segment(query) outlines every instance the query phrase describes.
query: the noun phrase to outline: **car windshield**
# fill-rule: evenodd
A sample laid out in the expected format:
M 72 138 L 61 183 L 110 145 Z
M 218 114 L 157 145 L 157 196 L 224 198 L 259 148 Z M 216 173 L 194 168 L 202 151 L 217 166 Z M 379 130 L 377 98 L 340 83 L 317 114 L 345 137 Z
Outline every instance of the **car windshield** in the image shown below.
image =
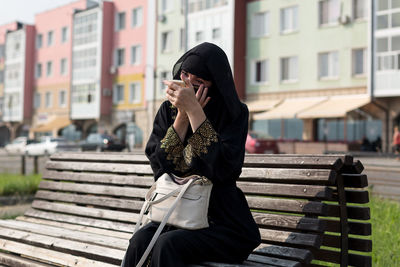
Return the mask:
M 11 143 L 15 144 L 19 144 L 24 142 L 25 141 L 27 140 L 23 139 L 17 139 L 19 138 L 16 139 Z
M 249 134 L 252 138 L 259 139 L 274 139 L 271 136 L 265 133 L 257 132 L 249 132 Z

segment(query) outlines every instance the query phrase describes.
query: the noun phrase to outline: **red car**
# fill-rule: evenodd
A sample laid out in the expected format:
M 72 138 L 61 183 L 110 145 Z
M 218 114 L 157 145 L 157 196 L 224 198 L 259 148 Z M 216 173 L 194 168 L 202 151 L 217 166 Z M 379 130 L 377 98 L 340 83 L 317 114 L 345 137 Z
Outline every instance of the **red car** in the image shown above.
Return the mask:
M 277 141 L 275 140 L 270 136 L 266 134 L 252 131 L 248 131 L 247 138 L 246 142 L 245 147 L 247 153 L 271 154 L 278 154 L 279 152 Z

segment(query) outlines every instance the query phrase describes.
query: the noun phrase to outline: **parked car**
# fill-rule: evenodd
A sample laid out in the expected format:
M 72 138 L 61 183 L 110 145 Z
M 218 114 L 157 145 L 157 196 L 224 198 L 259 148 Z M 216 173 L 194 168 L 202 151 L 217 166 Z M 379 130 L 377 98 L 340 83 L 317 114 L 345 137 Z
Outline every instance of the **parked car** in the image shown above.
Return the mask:
M 278 154 L 279 150 L 277 141 L 273 139 L 274 138 L 266 134 L 253 131 L 249 131 L 247 137 L 245 146 L 246 152 L 251 153 L 272 154 Z
M 82 151 L 121 151 L 126 148 L 126 145 L 123 143 L 117 138 L 110 135 L 105 134 L 93 133 L 88 136 L 85 141 L 82 142 L 80 146 Z
M 45 136 L 40 139 L 40 142 L 31 144 L 26 146 L 25 155 L 31 156 L 40 155 L 45 155 L 47 156 L 59 151 L 69 151 L 73 150 L 77 151 L 79 148 L 79 146 L 68 140 L 64 138 L 60 137 L 54 138 L 49 136 Z
M 18 138 L 14 139 L 11 143 L 6 145 L 5 148 L 5 149 L 8 154 L 12 154 L 21 155 L 25 153 L 26 147 L 27 145 L 37 142 L 33 139 L 29 139 L 26 137 L 16 137 Z

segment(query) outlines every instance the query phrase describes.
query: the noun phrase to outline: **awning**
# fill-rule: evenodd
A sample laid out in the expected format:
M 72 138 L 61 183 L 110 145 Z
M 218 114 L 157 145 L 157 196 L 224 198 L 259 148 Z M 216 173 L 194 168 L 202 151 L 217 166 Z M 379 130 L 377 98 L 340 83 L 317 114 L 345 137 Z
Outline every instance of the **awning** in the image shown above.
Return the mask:
M 298 118 L 306 119 L 307 118 L 338 118 L 345 117 L 346 114 L 367 104 L 370 102 L 370 98 L 363 95 L 361 96 L 354 96 L 348 97 L 350 96 L 331 97 L 325 102 L 317 105 L 298 114 Z
M 299 113 L 327 100 L 327 97 L 310 97 L 308 98 L 298 98 L 286 99 L 280 104 L 271 110 L 269 111 L 253 115 L 254 120 L 277 119 L 285 119 L 296 118 L 298 113 Z
M 269 110 L 273 108 L 279 104 L 283 100 L 255 100 L 257 101 L 252 101 L 246 102 L 247 105 L 250 112 L 260 112 Z
M 48 123 L 43 125 L 38 126 L 34 128 L 33 127 L 33 132 L 47 132 L 55 130 L 58 130 L 72 124 L 72 122 L 68 119 L 70 118 L 57 118 L 55 119 L 54 119 Z

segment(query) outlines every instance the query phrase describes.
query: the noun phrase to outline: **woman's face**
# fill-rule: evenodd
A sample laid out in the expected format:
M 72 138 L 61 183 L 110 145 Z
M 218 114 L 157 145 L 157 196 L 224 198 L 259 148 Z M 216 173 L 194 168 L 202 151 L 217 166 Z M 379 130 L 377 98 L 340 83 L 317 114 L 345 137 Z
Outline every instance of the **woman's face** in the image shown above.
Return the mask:
M 184 78 L 189 79 L 190 82 L 193 86 L 196 92 L 201 84 L 205 85 L 203 86 L 209 88 L 210 88 L 212 84 L 212 82 L 207 80 L 205 80 L 195 75 L 190 73 L 183 70 L 181 72 L 180 78 L 181 76 L 181 80 L 184 80 Z

